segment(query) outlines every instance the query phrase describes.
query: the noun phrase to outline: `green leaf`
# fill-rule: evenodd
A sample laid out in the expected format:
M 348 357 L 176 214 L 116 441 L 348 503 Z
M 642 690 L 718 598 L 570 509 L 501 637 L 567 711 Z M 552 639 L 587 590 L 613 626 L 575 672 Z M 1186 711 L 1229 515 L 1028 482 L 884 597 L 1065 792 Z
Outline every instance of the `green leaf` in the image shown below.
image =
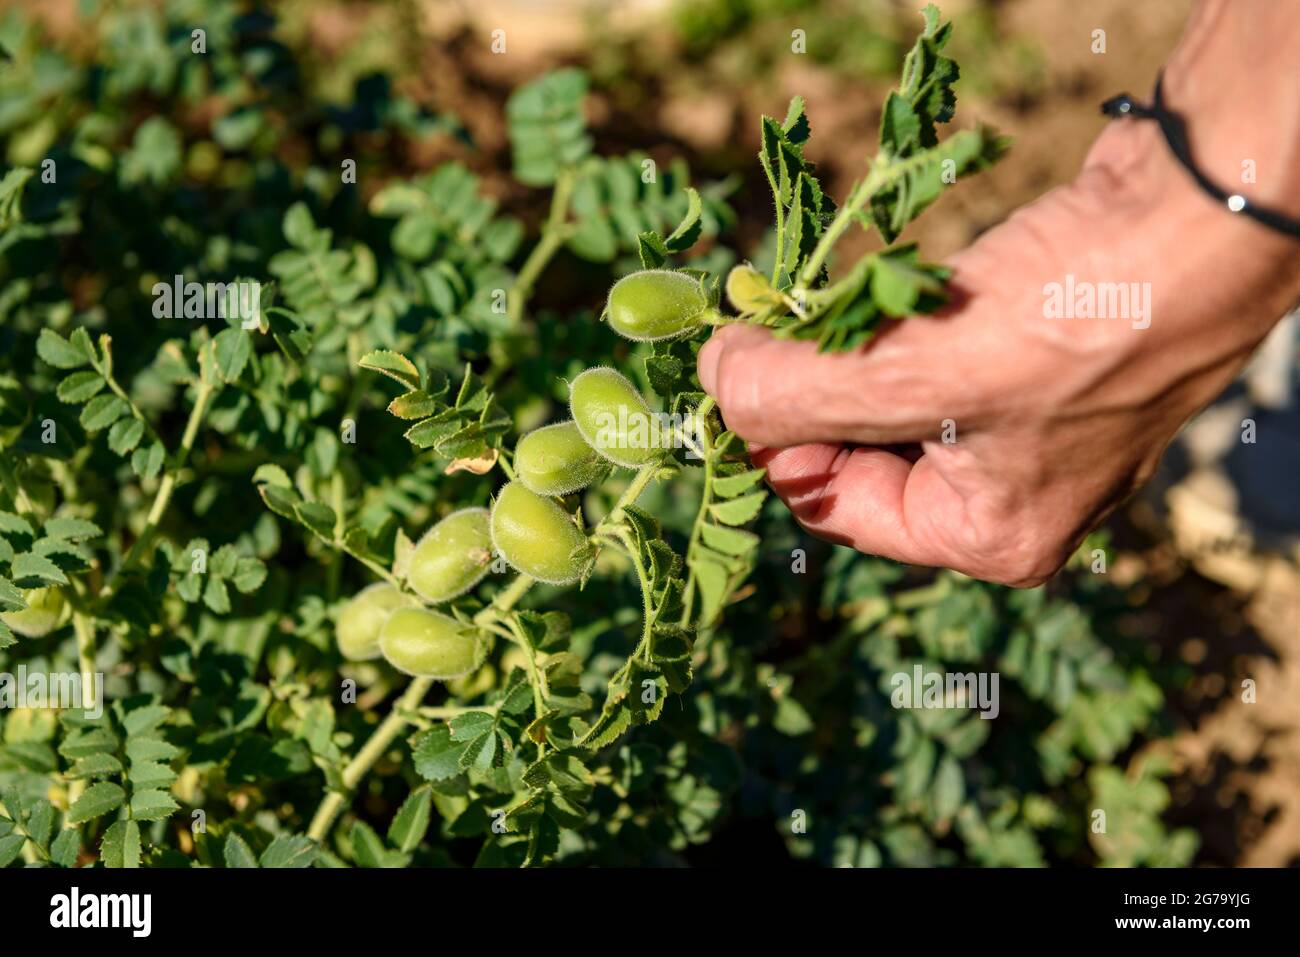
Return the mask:
M 527 185 L 542 186 L 554 183 L 562 168 L 575 166 L 591 152 L 592 140 L 586 133 L 586 122 L 581 108 L 587 87 L 586 76 L 580 70 L 569 68 L 548 73 L 515 90 L 507 101 L 506 112 L 516 178 Z
M 34 529 L 26 520 L 19 516 L 10 512 L 0 511 L 0 533 L 15 534 L 30 537 L 34 536 Z
M 136 129 L 130 149 L 122 156 L 119 166 L 121 179 L 124 184 L 131 185 L 149 182 L 155 185 L 162 185 L 170 181 L 180 170 L 182 161 L 182 145 L 179 133 L 167 120 L 156 115 L 148 118 Z
M 940 763 L 931 786 L 931 800 L 934 816 L 941 820 L 951 819 L 958 811 L 965 794 L 965 783 L 960 764 L 950 756 L 946 756 Z
M 413 759 L 416 773 L 426 780 L 435 782 L 448 780 L 457 776 L 460 772 L 460 758 L 465 749 L 465 744 L 453 741 L 450 730 L 443 724 L 417 734 L 412 743 Z
M 420 372 L 413 362 L 402 355 L 391 351 L 379 350 L 368 353 L 360 359 L 360 365 L 364 368 L 381 373 L 400 383 L 410 392 L 420 389 Z
M 50 328 L 42 328 L 37 341 L 37 353 L 43 361 L 59 369 L 74 369 L 88 364 L 93 356 L 76 344 L 64 338 Z
M 137 791 L 161 788 L 167 788 L 177 780 L 177 774 L 167 765 L 149 761 L 133 763 L 128 776 L 132 788 Z
M 728 525 L 743 525 L 757 516 L 767 495 L 766 491 L 760 491 L 724 502 L 712 504 L 709 508 L 709 514 L 718 521 Z
M 892 91 L 888 96 L 882 114 L 880 137 L 882 145 L 895 155 L 907 155 L 921 145 L 922 121 L 910 102 L 896 91 Z
M 524 774 L 524 783 L 536 788 L 549 787 L 575 802 L 582 803 L 589 799 L 594 789 L 594 777 L 583 761 L 586 752 L 576 747 L 553 752 L 530 767 Z M 637 687 L 633 689 L 638 695 L 641 690 Z
M 27 183 L 35 174 L 35 170 L 27 167 L 14 167 L 8 171 L 0 181 L 0 230 L 6 230 L 22 221 L 21 199 Z M 0 45 L 0 65 L 7 66 L 12 62 L 13 58 L 8 49 Z
M 787 114 L 782 124 L 782 130 L 789 142 L 798 145 L 802 145 L 810 138 L 811 132 L 805 109 L 805 101 L 802 96 L 796 95 L 791 100 L 788 106 Z
M 812 730 L 815 726 L 804 706 L 787 694 L 783 694 L 777 701 L 776 711 L 773 720 L 773 727 L 783 734 L 791 736 L 799 736 Z
M 523 867 L 533 867 L 549 862 L 560 849 L 560 834 L 559 827 L 551 814 L 544 814 L 533 820 L 529 832 L 528 850 Z
M 61 381 L 56 390 L 56 394 L 60 401 L 67 403 L 83 403 L 101 391 L 106 386 L 106 381 L 98 371 L 84 370 L 73 373 Z
M 474 770 L 484 773 L 488 772 L 491 768 L 500 764 L 502 757 L 498 744 L 498 736 L 493 730 L 469 742 L 461 756 L 460 765 L 462 770 Z
M 315 860 L 318 852 L 318 845 L 305 835 L 283 834 L 276 837 L 261 855 L 260 864 L 261 868 L 309 868 Z
M 27 607 L 27 603 L 19 589 L 6 577 L 0 575 L 0 606 L 7 610 L 19 610 Z
M 293 483 L 283 468 L 277 465 L 269 464 L 262 464 L 254 472 L 252 480 L 255 484 L 266 484 L 289 489 L 293 489 Z
M 765 475 L 765 469 L 754 469 L 730 476 L 715 478 L 712 485 L 713 492 L 718 496 L 724 498 L 732 498 L 746 491 L 762 480 Z
M 88 431 L 99 431 L 111 425 L 123 416 L 129 414 L 129 405 L 118 396 L 110 394 L 101 394 L 89 400 L 83 408 L 80 417 L 80 424 Z
M 247 331 L 241 328 L 227 328 L 218 333 L 214 339 L 213 345 L 217 368 L 223 380 L 229 383 L 236 381 L 252 356 L 253 349 L 251 337 Z
M 433 417 L 420 422 L 413 426 L 404 433 L 405 438 L 419 449 L 429 448 L 444 442 L 464 429 L 463 421 L 458 418 L 451 418 Z
M 662 267 L 666 261 L 669 250 L 664 240 L 657 231 L 646 231 L 638 234 L 638 252 L 643 268 L 648 269 L 657 269 Z
M 712 622 L 720 611 L 727 594 L 730 574 L 726 566 L 711 560 L 696 558 L 690 564 L 696 574 L 696 582 L 701 600 L 700 624 L 706 624 Z
M 587 746 L 594 750 L 601 750 L 618 739 L 631 727 L 632 721 L 631 709 L 623 701 L 610 706 L 601 716 L 593 726 L 593 731 L 585 740 Z
M 205 606 L 215 613 L 221 615 L 228 614 L 231 608 L 229 593 L 224 580 L 216 577 L 209 577 L 205 585 L 203 593 L 203 599 Z
M 26 831 L 35 844 L 43 850 L 47 847 L 54 826 L 54 810 L 49 801 L 41 799 L 37 801 L 31 809 L 26 825 Z
M 90 786 L 72 806 L 69 811 L 68 820 L 70 824 L 81 824 L 109 813 L 120 807 L 126 799 L 126 793 L 123 788 L 113 782 L 98 782 Z
M 47 536 L 74 541 L 97 538 L 103 535 L 102 529 L 95 522 L 73 517 L 55 517 L 47 520 L 42 527 L 43 534 Z
M 703 523 L 700 529 L 702 539 L 705 545 L 727 555 L 742 556 L 756 549 L 761 541 L 758 535 L 751 532 L 708 523 Z
M 286 212 L 282 221 L 282 231 L 287 241 L 292 245 L 301 249 L 310 249 L 316 236 L 317 230 L 311 212 L 305 203 L 300 201 L 293 204 Z
M 268 507 L 275 513 L 296 522 L 300 521 L 297 509 L 302 500 L 296 491 L 292 487 L 269 483 L 262 483 L 257 486 L 259 493 Z
M 128 758 L 133 762 L 160 761 L 169 761 L 180 755 L 180 749 L 173 745 L 159 738 L 147 737 L 133 737 L 126 742 L 125 749 Z
M 144 423 L 138 419 L 131 417 L 120 419 L 114 423 L 109 432 L 108 443 L 111 450 L 120 456 L 125 456 L 137 447 L 144 433 Z
M 359 866 L 367 868 L 376 868 L 384 866 L 384 861 L 386 849 L 383 843 L 374 830 L 367 824 L 361 821 L 356 821 L 353 826 L 350 833 L 350 841 L 355 859 Z
M 260 588 L 266 578 L 267 572 L 265 564 L 255 557 L 243 556 L 238 559 L 232 581 L 238 591 L 245 594 L 249 594 Z
M 270 330 L 272 336 L 282 353 L 294 363 L 300 364 L 305 361 L 313 346 L 313 336 L 303 320 L 297 314 L 279 306 L 263 309 L 263 317 Z
M 122 721 L 123 727 L 128 738 L 134 737 L 154 730 L 161 726 L 172 713 L 168 707 L 161 705 L 149 705 L 136 708 L 126 713 Z
M 459 741 L 470 741 L 489 732 L 494 727 L 496 719 L 491 713 L 483 711 L 469 711 L 453 717 L 449 723 L 452 739 Z
M 112 753 L 116 751 L 119 743 L 117 738 L 109 728 L 101 726 L 77 729 L 65 737 L 58 747 L 59 754 L 71 760 L 101 753 Z
M 388 407 L 388 411 L 396 417 L 407 420 L 414 420 L 421 419 L 431 416 L 440 411 L 443 406 L 436 398 L 421 390 L 416 390 L 404 394 L 392 400 Z
M 121 762 L 111 753 L 99 752 L 78 758 L 68 775 L 75 779 L 103 776 L 111 776 L 120 774 L 123 769 Z
M 232 833 L 226 836 L 223 846 L 223 860 L 227 868 L 255 868 L 259 866 L 253 852 L 246 842 L 237 834 Z
M 75 865 L 80 845 L 81 833 L 74 828 L 65 828 L 56 836 L 49 849 L 51 861 L 62 868 L 71 868 Z
M 143 821 L 159 820 L 169 816 L 180 806 L 167 791 L 152 789 L 137 792 L 132 796 L 129 807 L 133 819 Z
M 698 241 L 702 228 L 702 203 L 700 195 L 696 189 L 687 187 L 686 191 L 688 198 L 688 211 L 680 223 L 664 242 L 666 249 L 674 253 L 680 253 L 686 251 Z
M 914 256 L 908 250 L 902 255 L 883 255 L 876 258 L 872 267 L 871 290 L 873 298 L 883 311 L 894 317 L 904 317 L 913 313 L 921 296 L 925 294 L 938 297 L 944 297 L 944 281 L 947 272 L 938 267 L 925 267 L 916 265 Z
M 304 525 L 322 537 L 330 541 L 334 540 L 334 534 L 337 518 L 333 510 L 322 503 L 309 501 L 303 501 L 298 503 L 295 510 L 298 518 Z
M 121 820 L 115 822 L 106 829 L 100 845 L 100 857 L 105 866 L 112 868 L 137 868 L 140 862 L 141 852 L 141 839 L 138 821 L 133 820 Z
M 158 475 L 164 463 L 165 455 L 165 450 L 160 442 L 154 441 L 149 446 L 138 448 L 133 452 L 131 462 L 133 471 L 138 475 L 144 478 L 152 478 Z
M 27 839 L 23 834 L 13 834 L 5 837 L 0 837 L 0 868 L 7 867 L 18 858 Z
M 48 558 L 31 552 L 26 552 L 16 556 L 12 562 L 10 572 L 14 579 L 19 582 L 31 579 L 62 585 L 69 584 L 68 579 L 59 566 Z
M 427 787 L 420 787 L 411 792 L 394 817 L 388 832 L 388 841 L 402 853 L 411 853 L 417 848 L 423 839 L 430 823 L 432 800 L 432 791 Z

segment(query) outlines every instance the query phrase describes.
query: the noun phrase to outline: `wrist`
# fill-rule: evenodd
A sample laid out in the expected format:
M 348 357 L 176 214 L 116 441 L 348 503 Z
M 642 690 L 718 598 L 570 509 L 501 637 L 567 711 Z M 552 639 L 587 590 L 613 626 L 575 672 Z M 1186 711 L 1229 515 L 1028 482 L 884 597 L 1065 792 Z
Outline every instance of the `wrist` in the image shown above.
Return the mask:
M 1157 122 L 1124 118 L 1110 123 L 1094 145 L 1078 184 L 1090 194 L 1099 213 L 1090 226 L 1106 237 L 1105 248 L 1118 255 L 1135 280 L 1151 282 L 1157 312 L 1166 319 L 1154 322 L 1156 338 L 1168 337 L 1165 347 L 1195 350 L 1194 340 L 1206 344 L 1215 354 L 1228 355 L 1253 348 L 1300 298 L 1300 241 L 1233 212 L 1201 188 L 1174 155 Z
M 1194 161 L 1209 178 L 1231 194 L 1239 192 L 1255 203 L 1271 207 L 1294 218 L 1300 218 L 1300 185 L 1293 173 L 1300 164 L 1300 75 L 1294 67 L 1294 49 L 1300 45 L 1300 5 L 1263 0 L 1202 0 L 1194 11 L 1184 37 L 1164 70 L 1164 97 L 1167 108 L 1183 117 Z

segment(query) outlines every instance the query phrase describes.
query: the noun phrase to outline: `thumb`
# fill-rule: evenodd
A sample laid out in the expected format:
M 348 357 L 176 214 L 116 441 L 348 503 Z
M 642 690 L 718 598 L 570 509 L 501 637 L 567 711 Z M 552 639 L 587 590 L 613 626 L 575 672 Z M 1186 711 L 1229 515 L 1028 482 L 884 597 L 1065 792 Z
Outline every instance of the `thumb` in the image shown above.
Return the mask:
M 896 325 L 863 349 L 842 353 L 821 353 L 814 342 L 776 339 L 767 328 L 732 324 L 718 329 L 700 351 L 697 368 L 702 387 L 715 399 L 728 427 L 750 442 L 781 447 L 799 444 L 849 442 L 873 445 L 916 442 L 939 435 L 943 419 L 953 413 L 945 376 L 936 378 L 934 362 L 922 360 L 935 344 L 920 327 L 942 322 L 928 317 L 915 317 Z

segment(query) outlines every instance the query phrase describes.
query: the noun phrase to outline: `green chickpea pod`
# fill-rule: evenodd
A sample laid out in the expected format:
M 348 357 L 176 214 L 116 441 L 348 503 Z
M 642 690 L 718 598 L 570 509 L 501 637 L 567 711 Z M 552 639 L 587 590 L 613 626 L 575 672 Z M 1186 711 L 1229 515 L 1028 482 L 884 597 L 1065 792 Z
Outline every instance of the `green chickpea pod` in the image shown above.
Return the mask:
M 611 289 L 606 310 L 607 321 L 617 333 L 633 341 L 657 341 L 689 334 L 702 324 L 709 305 L 707 297 L 698 280 L 688 274 L 666 270 L 655 269 L 635 272 L 620 279 Z
M 643 397 L 631 382 L 615 370 L 605 367 L 595 367 L 585 371 L 575 378 L 570 386 L 570 408 L 573 419 L 588 445 L 603 457 L 621 466 L 638 469 L 663 457 L 663 430 Z
M 488 511 L 484 508 L 465 508 L 450 514 L 430 528 L 417 544 L 411 556 L 407 580 L 413 591 L 429 602 L 438 604 L 464 594 L 485 576 L 491 561 L 491 540 Z
M 468 625 L 449 616 L 423 608 L 413 607 L 394 610 L 384 625 L 379 638 L 379 647 L 384 658 L 396 669 L 411 676 L 439 680 L 448 680 L 460 677 L 478 668 L 486 654 L 486 646 L 482 636 Z
M 498 493 L 491 515 L 492 540 L 496 548 L 510 565 L 532 578 L 551 584 L 569 584 L 579 579 L 592 560 L 593 549 L 584 533 L 565 510 L 552 499 L 536 494 L 519 481 L 507 483 Z

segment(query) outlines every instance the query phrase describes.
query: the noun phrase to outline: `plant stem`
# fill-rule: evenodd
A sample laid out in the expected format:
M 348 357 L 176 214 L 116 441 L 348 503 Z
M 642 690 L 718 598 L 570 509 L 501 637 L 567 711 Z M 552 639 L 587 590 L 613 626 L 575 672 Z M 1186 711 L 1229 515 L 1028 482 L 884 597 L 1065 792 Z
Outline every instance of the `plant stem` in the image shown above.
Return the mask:
M 619 522 L 622 517 L 622 510 L 627 506 L 633 504 L 645 490 L 657 472 L 660 465 L 656 462 L 641 468 L 627 488 L 610 511 L 601 521 L 592 534 L 596 533 L 608 525 Z
M 691 554 L 698 546 L 705 517 L 712 502 L 712 486 L 714 475 L 713 437 L 707 423 L 707 418 L 715 404 L 712 397 L 707 397 L 697 409 L 696 413 L 702 424 L 700 435 L 703 447 L 702 452 L 704 472 L 704 479 L 700 505 L 692 529 L 686 552 L 688 574 L 683 596 L 683 610 L 680 622 L 683 626 L 689 624 L 693 610 L 695 591 L 695 572 L 690 560 Z
M 800 274 L 797 286 L 799 292 L 805 290 L 815 281 L 822 266 L 835 244 L 861 211 L 879 191 L 902 179 L 912 172 L 934 162 L 934 154 L 930 151 L 922 151 L 912 156 L 900 159 L 877 154 L 868 175 L 854 187 L 845 203 L 837 212 L 835 217 L 822 236 Z
M 180 446 L 175 454 L 171 467 L 164 474 L 147 517 L 145 526 L 100 594 L 101 600 L 111 596 L 122 575 L 131 569 L 142 553 L 148 548 L 169 505 L 178 477 L 186 462 L 195 441 L 214 389 L 213 384 L 200 378 L 195 403 L 188 418 Z
M 499 705 L 483 705 L 479 706 L 431 706 L 421 707 L 417 710 L 420 716 L 437 720 L 447 720 L 471 712 L 479 712 L 496 713 L 499 709 Z
M 771 281 L 774 287 L 778 283 L 784 258 L 785 232 L 784 223 L 784 208 L 774 174 L 768 165 L 764 162 L 763 167 L 774 197 L 775 209 L 775 240 L 776 244 Z
M 345 524 L 345 492 L 342 472 L 336 470 L 331 477 L 330 484 L 331 506 L 336 518 L 333 534 L 336 541 L 342 540 Z M 336 599 L 338 595 L 342 571 L 342 549 L 334 549 L 328 570 L 327 586 L 328 594 L 331 600 Z
M 538 667 L 535 650 L 524 635 L 516 619 L 512 617 L 507 623 L 513 640 L 523 652 L 527 664 L 528 678 L 532 692 L 535 714 L 539 718 L 546 712 L 545 699 L 546 689 L 544 676 Z M 544 734 L 542 740 L 536 742 L 538 747 L 538 760 L 546 754 L 547 744 Z
M 349 548 L 344 542 L 336 540 L 327 544 L 346 553 L 369 569 L 394 587 L 402 591 L 403 585 L 387 568 Z
M 126 403 L 132 416 L 142 423 L 150 438 L 157 442 L 163 442 L 152 424 L 112 375 L 107 375 L 105 380 L 110 390 Z
M 640 655 L 647 663 L 651 660 L 653 641 L 653 622 L 654 616 L 652 583 L 639 551 L 631 536 L 624 528 L 619 528 L 617 533 L 636 571 L 642 596 L 643 610 L 643 629 L 641 638 L 632 656 Z
M 341 775 L 344 791 L 330 791 L 319 806 L 308 829 L 307 835 L 318 842 L 322 840 L 342 808 L 343 802 L 409 721 L 406 713 L 416 709 L 434 682 L 431 678 L 415 678 L 410 684 L 396 706 L 380 724 L 362 748 L 345 767 Z
M 867 202 L 880 185 L 878 175 L 879 157 L 868 175 L 853 189 L 847 201 L 838 211 L 835 217 L 822 236 L 809 259 L 801 272 L 798 285 L 800 289 L 807 288 L 816 278 L 829 253 L 843 233 L 854 220 L 855 216 Z
M 102 603 L 112 595 L 123 574 L 131 568 L 151 541 L 170 503 L 178 475 L 183 468 L 195 441 L 214 389 L 212 382 L 200 377 L 195 403 L 189 415 L 180 445 L 160 484 L 141 533 L 128 551 L 119 567 L 99 591 L 97 601 Z M 83 609 L 77 608 L 72 615 L 77 644 L 78 665 L 82 678 L 82 704 L 84 710 L 97 711 L 99 704 L 95 676 L 96 641 L 94 620 Z M 133 415 L 141 420 L 156 441 L 161 441 L 152 427 L 111 376 L 105 378 L 112 389 L 130 406 Z M 70 806 L 84 793 L 85 781 L 79 778 L 69 784 L 68 801 Z M 81 590 L 74 585 L 80 600 Z
M 559 171 L 552 195 L 550 210 L 539 240 L 530 252 L 518 274 L 508 296 L 507 317 L 510 328 L 517 330 L 522 324 L 525 307 L 535 284 L 545 267 L 571 233 L 566 223 L 570 199 L 576 176 L 575 169 L 566 168 Z
M 329 792 L 318 807 L 309 826 L 307 835 L 318 842 L 322 842 L 342 809 L 345 801 L 393 741 L 407 725 L 411 713 L 419 713 L 420 703 L 434 682 L 433 678 L 415 678 L 388 716 L 383 720 L 360 750 L 345 767 L 341 775 L 343 789 Z M 474 620 L 478 624 L 489 623 L 514 606 L 534 583 L 530 577 L 520 573 L 509 586 L 499 593 L 490 605 L 476 614 Z
M 95 630 L 91 620 L 81 609 L 73 613 L 73 623 L 77 646 L 79 672 L 82 680 L 82 709 L 88 711 L 97 711 L 99 706 L 97 686 L 94 679 L 95 671 Z M 67 797 L 69 808 L 80 798 L 86 787 L 86 780 L 78 778 L 69 784 Z M 75 826 L 65 823 L 65 827 Z

